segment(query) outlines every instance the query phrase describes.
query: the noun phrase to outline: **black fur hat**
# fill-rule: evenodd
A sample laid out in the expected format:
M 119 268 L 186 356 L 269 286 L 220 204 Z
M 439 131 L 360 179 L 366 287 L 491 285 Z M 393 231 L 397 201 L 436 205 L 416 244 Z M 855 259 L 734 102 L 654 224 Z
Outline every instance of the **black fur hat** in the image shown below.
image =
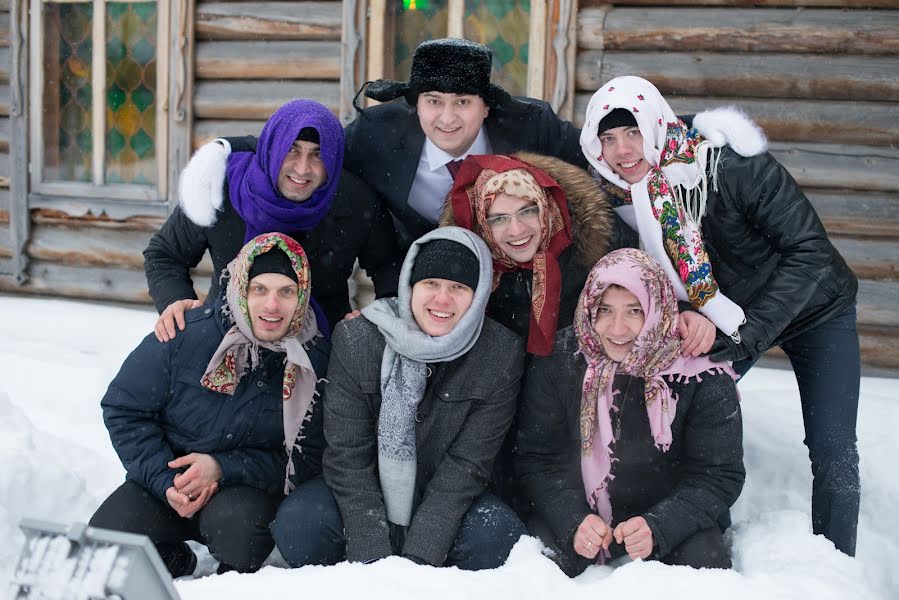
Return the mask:
M 420 93 L 431 91 L 462 94 L 473 94 L 482 97 L 487 105 L 494 108 L 505 104 L 512 100 L 511 96 L 500 87 L 489 82 L 492 64 L 492 52 L 489 47 L 468 40 L 455 38 L 446 38 L 422 42 L 414 52 L 409 83 L 382 79 L 367 83 L 366 96 L 383 103 L 404 96 L 409 104 L 415 106 Z

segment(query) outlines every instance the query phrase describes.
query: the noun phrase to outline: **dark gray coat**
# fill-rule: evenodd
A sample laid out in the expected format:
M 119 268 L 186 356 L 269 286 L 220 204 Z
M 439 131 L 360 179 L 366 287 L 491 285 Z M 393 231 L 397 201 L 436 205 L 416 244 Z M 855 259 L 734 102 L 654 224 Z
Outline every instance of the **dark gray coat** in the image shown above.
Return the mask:
M 613 387 L 621 390 L 627 404 L 621 412 L 621 440 L 615 445 L 611 472 L 614 478 L 609 485 L 614 525 L 637 515 L 644 516 L 656 542 L 656 556 L 663 557 L 694 533 L 716 525 L 718 517 L 737 500 L 745 478 L 742 447 L 742 421 L 735 384 L 728 374 L 702 373 L 701 381 L 668 383 L 678 399 L 670 449 L 664 453 L 655 448 L 643 399 L 643 379 L 618 376 Z M 575 356 L 577 344 L 572 327 L 558 333 L 554 353 L 548 357 L 533 357 L 528 367 L 516 447 L 516 469 L 535 512 L 549 527 L 558 550 L 567 554 L 561 562 L 584 569 L 590 562 L 575 555 L 572 544 L 575 531 L 584 518 L 592 512 L 586 500 L 580 465 L 580 408 L 586 363 L 582 355 Z
M 438 567 L 443 564 L 471 502 L 486 490 L 495 458 L 514 415 L 523 366 L 524 348 L 520 338 L 488 318 L 474 347 L 462 357 L 451 362 L 430 364 L 432 372 L 416 416 L 417 470 L 412 521 L 406 531 L 400 554 L 414 556 Z M 326 449 L 323 458 L 324 476 L 335 497 L 342 516 L 347 544 L 347 560 L 363 562 L 381 558 L 394 554 L 377 469 L 377 424 L 381 402 L 380 368 L 386 341 L 374 324 L 362 317 L 340 323 L 333 332 L 333 346 L 324 399 Z

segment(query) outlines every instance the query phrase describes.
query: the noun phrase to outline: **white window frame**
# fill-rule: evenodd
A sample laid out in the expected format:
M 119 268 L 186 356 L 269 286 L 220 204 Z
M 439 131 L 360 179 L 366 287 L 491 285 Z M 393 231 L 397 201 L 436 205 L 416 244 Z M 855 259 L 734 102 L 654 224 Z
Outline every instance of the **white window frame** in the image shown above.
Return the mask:
M 169 67 L 170 27 L 170 0 L 157 0 L 157 45 L 156 134 L 154 140 L 156 156 L 157 183 L 153 185 L 135 184 L 107 184 L 104 180 L 106 140 L 106 60 L 105 17 L 107 0 L 30 0 L 31 11 L 30 36 L 30 93 L 31 191 L 45 197 L 72 197 L 121 200 L 127 202 L 167 202 L 169 186 L 168 154 L 169 150 Z M 44 41 L 43 32 L 43 7 L 47 4 L 88 3 L 94 4 L 92 72 L 92 183 L 78 182 L 47 182 L 43 180 L 44 155 L 43 150 L 43 103 L 44 79 L 42 70 Z M 149 0 L 115 0 L 124 3 L 145 2 Z

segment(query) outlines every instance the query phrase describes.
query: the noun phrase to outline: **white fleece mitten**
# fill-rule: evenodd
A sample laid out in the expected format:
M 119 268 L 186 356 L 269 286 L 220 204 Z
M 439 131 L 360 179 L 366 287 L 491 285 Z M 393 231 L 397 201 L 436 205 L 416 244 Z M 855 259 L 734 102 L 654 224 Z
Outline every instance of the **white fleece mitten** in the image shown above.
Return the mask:
M 761 128 L 744 112 L 737 107 L 731 106 L 705 111 L 697 114 L 693 120 L 693 125 L 702 136 L 711 142 L 714 147 L 720 147 L 726 144 L 741 156 L 748 157 L 754 156 L 764 153 L 767 149 L 767 139 Z
M 179 177 L 179 204 L 188 218 L 199 226 L 210 227 L 217 219 L 216 213 L 223 205 L 223 184 L 226 173 L 227 160 L 231 149 L 214 140 L 202 146 L 193 155 Z

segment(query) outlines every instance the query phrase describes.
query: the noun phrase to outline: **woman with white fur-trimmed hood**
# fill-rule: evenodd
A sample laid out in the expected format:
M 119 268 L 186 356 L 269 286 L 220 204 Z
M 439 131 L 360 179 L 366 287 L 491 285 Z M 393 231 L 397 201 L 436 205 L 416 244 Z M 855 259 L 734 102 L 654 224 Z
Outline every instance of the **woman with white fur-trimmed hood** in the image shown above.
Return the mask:
M 598 180 L 610 194 L 617 213 L 640 234 L 640 245 L 664 267 L 680 299 L 690 303 L 714 323 L 719 331 L 709 351 L 713 361 L 733 361 L 734 370 L 743 375 L 767 349 L 779 345 L 791 361 L 799 386 L 813 475 L 812 514 L 813 532 L 825 534 L 844 553 L 854 555 L 860 492 L 855 428 L 858 402 L 860 359 L 855 310 L 857 279 L 832 244 L 812 206 L 788 171 L 768 153 L 764 134 L 745 114 L 731 107 L 696 115 L 691 129 L 677 117 L 658 90 L 642 77 L 618 77 L 601 86 L 589 102 L 580 145 Z

